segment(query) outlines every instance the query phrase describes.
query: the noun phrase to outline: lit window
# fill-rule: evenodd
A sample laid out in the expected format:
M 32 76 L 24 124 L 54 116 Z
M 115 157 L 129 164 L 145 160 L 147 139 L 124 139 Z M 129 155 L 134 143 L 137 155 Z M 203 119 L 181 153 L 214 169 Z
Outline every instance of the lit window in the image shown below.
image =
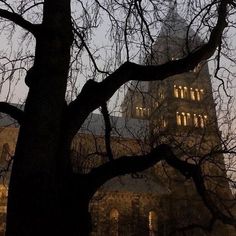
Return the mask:
M 157 215 L 154 211 L 150 211 L 148 217 L 149 234 L 149 236 L 156 236 L 157 234 Z
M 192 100 L 195 100 L 195 94 L 193 89 L 191 87 L 190 90 L 190 96 Z
M 197 100 L 200 101 L 200 93 L 198 89 L 195 89 L 196 95 Z
M 198 118 L 199 122 L 199 125 L 202 129 L 204 126 L 204 120 L 201 114 L 200 116 L 199 114 Z
M 188 91 L 187 87 L 184 87 L 184 98 L 188 98 Z
M 191 117 L 190 113 L 187 113 L 187 125 L 191 125 Z
M 207 123 L 207 119 L 208 119 L 207 115 L 204 115 L 204 122 L 205 126 Z
M 141 107 L 139 108 L 140 112 L 140 116 L 143 117 L 144 113 L 143 112 L 143 108 Z
M 162 116 L 161 122 L 161 126 L 162 128 L 166 128 L 167 126 L 167 122 Z
M 117 209 L 112 209 L 110 212 L 110 234 L 108 235 L 113 236 L 118 236 L 119 217 L 119 213 Z
M 163 127 L 167 127 L 167 123 L 165 119 L 163 121 Z
M 185 126 L 187 126 L 187 118 L 185 113 L 183 111 L 182 114 L 182 124 Z
M 178 111 L 177 113 L 176 111 L 176 119 L 177 125 L 181 125 L 181 116 Z
M 180 98 L 184 98 L 184 92 L 182 86 L 179 86 L 180 94 Z
M 135 110 L 137 118 L 138 117 L 142 117 L 151 115 L 150 114 L 150 109 L 148 108 L 139 107 L 137 106 Z
M 176 85 L 174 85 L 174 95 L 177 99 L 179 96 L 178 87 L 177 89 Z
M 194 114 L 194 126 L 197 127 L 198 127 L 198 118 L 196 114 Z
M 137 106 L 135 112 L 136 110 L 136 116 L 140 116 L 139 110 L 139 106 L 138 108 Z
M 163 99 L 164 97 L 164 92 L 162 90 L 160 93 L 160 98 Z
M 201 101 L 203 99 L 204 91 L 203 89 L 200 89 L 200 95 Z

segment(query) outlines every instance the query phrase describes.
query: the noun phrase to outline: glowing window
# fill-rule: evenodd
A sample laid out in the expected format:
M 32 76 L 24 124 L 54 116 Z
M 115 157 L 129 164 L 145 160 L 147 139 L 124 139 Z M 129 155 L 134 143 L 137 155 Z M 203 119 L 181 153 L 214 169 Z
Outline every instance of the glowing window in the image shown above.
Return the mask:
M 188 91 L 187 87 L 184 87 L 184 98 L 188 98 Z
M 149 236 L 156 236 L 157 234 L 157 215 L 154 211 L 150 211 L 148 217 L 149 234 Z
M 187 125 L 191 125 L 191 117 L 190 113 L 185 114 L 188 116 L 186 116 L 187 118 Z
M 180 96 L 180 98 L 184 98 L 184 91 L 182 87 L 183 86 L 179 86 Z
M 204 120 L 202 116 L 203 115 L 199 115 L 198 117 L 199 125 L 202 129 L 204 126 Z
M 164 97 L 164 92 L 162 90 L 159 95 L 162 100 Z
M 176 119 L 177 125 L 181 125 L 181 116 L 178 111 L 177 113 L 176 111 Z
M 179 96 L 178 87 L 177 89 L 176 85 L 174 85 L 174 95 L 177 99 Z
M 193 89 L 191 87 L 190 90 L 190 96 L 192 100 L 195 100 L 195 94 Z
M 118 236 L 119 232 L 118 234 L 119 218 L 119 213 L 117 209 L 112 209 L 110 212 L 110 234 L 108 235 L 113 236 Z
M 198 127 L 198 118 L 196 114 L 194 114 L 194 126 L 197 127 Z
M 201 101 L 203 99 L 204 91 L 203 89 L 200 89 L 200 95 Z
M 163 118 L 162 117 L 161 125 L 163 128 L 167 127 L 167 123 L 165 119 Z
M 185 126 L 187 126 L 187 118 L 185 113 L 183 111 L 182 114 L 182 124 Z
M 195 89 L 196 97 L 199 102 L 200 100 L 200 93 L 198 89 Z

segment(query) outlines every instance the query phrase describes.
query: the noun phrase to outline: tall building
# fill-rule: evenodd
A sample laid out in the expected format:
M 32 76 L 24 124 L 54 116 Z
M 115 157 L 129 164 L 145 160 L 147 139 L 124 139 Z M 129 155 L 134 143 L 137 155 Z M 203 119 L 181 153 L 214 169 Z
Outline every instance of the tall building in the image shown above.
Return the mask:
M 227 181 L 223 178 L 217 178 L 225 176 L 224 162 L 222 154 L 208 156 L 221 148 L 220 135 L 216 120 L 216 113 L 208 67 L 206 62 L 202 62 L 192 71 L 170 77 L 163 81 L 139 82 L 133 82 L 122 103 L 123 117 L 111 117 L 112 131 L 111 147 L 115 158 L 122 155 L 128 155 L 144 153 L 161 143 L 169 143 L 178 157 L 187 161 L 196 163 L 202 160 L 204 172 L 210 179 L 206 181 L 210 190 L 218 191 L 220 196 L 231 196 Z M 201 229 L 206 227 L 211 219 L 210 213 L 204 205 L 191 180 L 185 178 L 174 169 L 162 162 L 143 172 L 115 178 L 107 182 L 94 196 L 90 205 L 90 211 L 93 223 L 91 236 L 168 236 L 172 233 L 179 236 L 236 236 L 235 231 L 217 221 L 212 232 L 207 232 Z M 184 19 L 179 16 L 174 5 L 166 17 L 165 23 L 162 27 L 152 52 L 144 61 L 148 64 L 160 64 L 170 60 L 176 60 L 201 44 L 201 40 L 187 24 Z M 93 113 L 87 120 L 80 131 L 76 136 L 72 145 L 72 158 L 76 172 L 87 173 L 94 167 L 108 160 L 101 154 L 105 153 L 103 116 Z M 9 155 L 14 152 L 17 136 L 18 128 L 10 126 L 1 130 L 0 135 L 0 163 L 3 167 Z M 0 216 L 2 220 L 0 227 L 3 232 L 6 207 L 6 194 L 4 183 L 0 188 Z M 187 33 L 190 40 L 190 45 L 186 45 L 186 37 Z M 209 163 L 209 158 L 214 161 Z M 2 126 L 5 120 L 1 120 Z M 199 225 L 203 227 L 193 227 Z
M 148 143 L 149 147 L 154 147 L 162 142 L 170 144 L 178 157 L 191 163 L 202 163 L 203 172 L 210 177 L 206 180 L 209 190 L 218 192 L 220 198 L 231 195 L 227 182 L 224 178 L 226 174 L 223 155 L 214 153 L 221 150 L 221 140 L 216 117 L 215 105 L 207 62 L 201 62 L 194 70 L 168 78 L 163 81 L 139 82 L 132 82 L 122 104 L 123 117 L 131 119 L 138 119 L 148 123 L 148 132 L 143 142 Z M 94 231 L 94 235 L 158 235 L 166 236 L 175 231 L 174 235 L 206 235 L 217 236 L 224 235 L 232 236 L 236 233 L 225 226 L 217 222 L 212 232 L 208 233 L 198 227 L 191 227 L 191 225 L 201 225 L 204 229 L 209 223 L 211 216 L 198 194 L 191 180 L 186 180 L 175 170 L 169 167 L 165 163 L 161 163 L 134 178 L 128 175 L 120 179 L 116 178 L 105 185 L 101 192 L 96 195 L 104 194 L 91 208 L 97 226 Z M 185 20 L 180 17 L 175 6 L 173 6 L 166 17 L 165 23 L 161 30 L 152 52 L 145 60 L 145 64 L 160 64 L 183 57 L 190 51 L 201 45 L 202 41 L 193 30 L 189 28 Z M 188 36 L 190 44 L 185 43 Z M 220 184 L 225 187 L 217 189 Z M 206 156 L 212 160 L 207 161 Z M 189 230 L 182 230 L 189 227 Z

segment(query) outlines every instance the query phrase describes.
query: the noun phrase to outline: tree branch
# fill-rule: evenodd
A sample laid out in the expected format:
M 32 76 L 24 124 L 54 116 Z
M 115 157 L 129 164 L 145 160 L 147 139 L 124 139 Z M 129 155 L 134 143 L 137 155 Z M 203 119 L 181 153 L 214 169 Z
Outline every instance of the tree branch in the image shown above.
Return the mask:
M 23 120 L 24 112 L 16 107 L 5 102 L 0 102 L 0 112 L 4 113 L 8 115 L 14 119 L 18 121 L 19 124 L 21 124 Z
M 18 14 L 14 12 L 10 12 L 6 10 L 2 9 L 0 9 L 0 17 L 11 21 L 21 27 L 30 32 L 34 35 L 36 35 L 37 31 L 37 29 L 36 31 L 38 25 L 32 23 L 26 20 L 21 16 Z
M 193 181 L 195 185 L 197 191 L 201 197 L 205 206 L 209 210 L 212 215 L 214 219 L 218 219 L 224 223 L 227 224 L 232 225 L 236 228 L 236 219 L 232 218 L 231 214 L 230 216 L 229 216 L 224 213 L 223 214 L 223 209 L 220 209 L 219 207 L 214 201 L 210 195 L 205 185 L 203 174 L 199 165 L 191 164 L 181 160 L 176 157 L 170 150 L 167 151 L 172 153 L 173 154 L 164 155 L 164 158 L 167 163 L 174 168 L 181 172 L 181 174 L 185 176 L 187 178 L 192 178 Z
M 107 162 L 104 164 L 96 168 L 92 169 L 90 173 L 89 172 L 88 177 L 91 181 L 91 185 L 95 191 L 106 182 L 111 179 L 115 177 L 120 176 L 125 174 L 129 174 L 143 171 L 148 168 L 149 168 L 157 163 L 162 160 L 163 160 L 163 157 L 168 155 L 171 153 L 167 150 L 170 150 L 169 146 L 165 145 L 161 145 L 156 148 L 152 150 L 149 154 L 144 155 L 130 156 L 123 156 L 119 158 L 112 161 Z
M 107 155 L 110 161 L 114 160 L 112 151 L 111 146 L 110 134 L 112 129 L 111 126 L 109 113 L 107 108 L 107 104 L 103 104 L 101 107 L 101 112 L 103 116 L 105 125 L 105 142 Z
M 68 107 L 68 120 L 70 120 L 68 130 L 70 136 L 74 136 L 88 115 L 91 112 L 99 107 L 111 98 L 113 95 L 122 85 L 131 80 L 142 81 L 161 81 L 168 77 L 193 70 L 198 64 L 198 63 L 211 57 L 221 42 L 223 32 L 227 25 L 226 19 L 227 15 L 227 6 L 232 0 L 226 0 L 221 2 L 218 8 L 218 19 L 216 25 L 212 31 L 208 42 L 182 59 L 168 62 L 161 65 L 139 65 L 131 62 L 127 62 L 120 66 L 116 71 L 101 82 L 97 82 L 90 80 L 85 84 L 81 92 L 78 96 Z

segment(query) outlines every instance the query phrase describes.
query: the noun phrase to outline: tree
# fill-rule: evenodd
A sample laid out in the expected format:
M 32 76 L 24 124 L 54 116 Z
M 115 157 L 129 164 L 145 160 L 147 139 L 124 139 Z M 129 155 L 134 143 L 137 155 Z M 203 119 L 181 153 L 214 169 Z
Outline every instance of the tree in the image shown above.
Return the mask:
M 192 20 L 202 18 L 199 25 L 200 30 L 210 16 L 212 19 L 207 26 L 209 33 L 205 33 L 206 43 L 188 52 L 183 58 L 160 65 L 140 65 L 132 62 L 137 51 L 131 49 L 139 39 L 140 51 L 150 52 L 154 42 L 152 28 L 162 20 L 160 8 L 161 1 L 100 1 L 96 0 L 91 2 L 60 0 L 46 0 L 44 1 L 20 1 L 20 3 L 13 3 L 6 1 L 1 1 L 0 16 L 3 20 L 3 27 L 10 27 L 6 22 L 20 27 L 27 31 L 26 37 L 34 38 L 36 43 L 31 68 L 26 71 L 25 82 L 29 88 L 24 111 L 20 110 L 5 103 L 0 103 L 0 111 L 8 114 L 17 120 L 20 125 L 20 130 L 12 170 L 9 192 L 6 236 L 21 235 L 88 235 L 89 229 L 89 221 L 88 207 L 89 201 L 98 188 L 104 183 L 115 176 L 144 170 L 162 160 L 178 170 L 186 177 L 192 178 L 198 190 L 214 217 L 226 223 L 236 225 L 235 220 L 223 213 L 219 209 L 206 194 L 204 182 L 201 177 L 201 170 L 199 166 L 179 160 L 166 145 L 158 146 L 143 156 L 121 157 L 114 161 L 110 155 L 110 161 L 94 169 L 90 173 L 82 175 L 73 173 L 69 157 L 71 142 L 85 120 L 91 112 L 102 106 L 103 114 L 107 113 L 106 103 L 121 86 L 132 80 L 140 81 L 145 80 L 163 80 L 170 76 L 192 70 L 202 61 L 212 57 L 217 49 L 220 54 L 222 47 L 223 33 L 231 22 L 230 17 L 236 4 L 232 0 L 200 2 L 187 1 L 188 10 L 198 8 L 198 12 Z M 89 44 L 89 40 L 93 32 L 102 22 L 103 17 L 110 21 L 111 25 L 110 31 L 111 37 L 116 44 L 111 45 L 111 49 L 116 49 L 117 54 L 110 68 L 111 72 L 106 71 L 109 61 L 104 70 L 99 67 L 96 56 Z M 92 79 L 88 79 L 76 97 L 67 105 L 65 101 L 67 85 L 74 85 L 78 69 L 85 68 L 79 63 L 88 60 L 81 55 L 85 50 L 88 54 L 93 70 L 90 75 Z M 117 12 L 123 17 L 116 19 Z M 30 61 L 31 55 L 26 57 Z

